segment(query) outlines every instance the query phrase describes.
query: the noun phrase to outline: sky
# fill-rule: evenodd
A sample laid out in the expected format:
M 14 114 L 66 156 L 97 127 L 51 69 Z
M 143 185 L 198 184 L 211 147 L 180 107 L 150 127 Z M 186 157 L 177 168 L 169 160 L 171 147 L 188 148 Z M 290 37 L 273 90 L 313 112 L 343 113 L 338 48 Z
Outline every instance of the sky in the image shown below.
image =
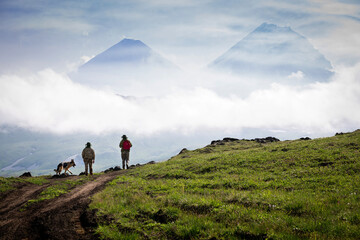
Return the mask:
M 355 0 L 313 0 L 303 1 L 257 0 L 253 1 L 231 0 L 224 1 L 208 0 L 167 1 L 163 0 L 91 1 L 1 0 L 0 8 L 0 126 L 17 126 L 36 131 L 64 134 L 87 131 L 98 134 L 125 130 L 140 135 L 170 131 L 182 134 L 192 133 L 204 128 L 227 132 L 250 128 L 267 129 L 275 132 L 293 132 L 295 138 L 300 132 L 315 136 L 325 136 L 338 131 L 351 131 L 360 127 L 360 2 Z M 335 74 L 328 82 L 314 83 L 300 87 L 274 83 L 265 88 L 254 89 L 246 95 L 220 94 L 214 90 L 227 80 L 223 77 L 212 77 L 213 88 L 199 87 L 179 89 L 153 98 L 133 99 L 123 99 L 109 91 L 90 88 L 72 81 L 69 75 L 85 62 L 125 38 L 139 39 L 166 58 L 186 71 L 191 72 L 193 78 L 207 78 L 209 74 L 201 72 L 204 67 L 222 54 L 264 22 L 272 23 L 282 26 L 290 26 L 293 30 L 306 37 L 333 65 Z
M 360 26 L 360 3 L 355 0 L 327 0 L 291 1 L 267 0 L 245 1 L 237 0 L 217 1 L 213 0 L 181 1 L 149 0 L 109 1 L 59 1 L 37 0 L 32 1 L 18 0 L 1 0 L 0 5 L 0 52 L 0 69 L 2 73 L 17 73 L 30 70 L 38 71 L 49 68 L 62 72 L 67 72 L 82 61 L 101 52 L 120 41 L 124 37 L 139 39 L 181 67 L 200 66 L 206 65 L 244 37 L 263 22 L 268 22 L 284 26 L 288 26 L 306 37 L 334 64 L 354 64 L 359 60 L 360 50 L 359 30 Z

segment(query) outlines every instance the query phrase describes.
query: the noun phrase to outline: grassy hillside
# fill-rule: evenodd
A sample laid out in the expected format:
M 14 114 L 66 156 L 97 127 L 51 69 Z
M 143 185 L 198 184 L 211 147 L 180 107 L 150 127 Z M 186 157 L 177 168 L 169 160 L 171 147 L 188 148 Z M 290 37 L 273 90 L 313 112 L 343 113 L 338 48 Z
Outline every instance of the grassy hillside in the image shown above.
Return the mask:
M 105 239 L 322 239 L 360 239 L 360 131 L 332 137 L 305 141 L 300 140 L 268 143 L 264 144 L 243 140 L 214 146 L 210 145 L 204 148 L 183 153 L 165 162 L 133 169 L 110 183 L 106 189 L 94 197 L 91 208 L 98 209 L 97 215 L 101 223 L 97 230 Z

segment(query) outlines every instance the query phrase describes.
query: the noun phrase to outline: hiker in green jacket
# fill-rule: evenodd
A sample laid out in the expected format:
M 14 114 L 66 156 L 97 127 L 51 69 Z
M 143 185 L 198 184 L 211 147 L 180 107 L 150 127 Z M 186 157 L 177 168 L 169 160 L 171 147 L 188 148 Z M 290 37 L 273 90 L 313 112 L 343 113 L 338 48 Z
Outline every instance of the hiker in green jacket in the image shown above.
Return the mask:
M 121 143 L 120 141 L 119 147 L 121 148 L 121 152 L 122 162 L 123 169 L 125 169 L 125 165 L 127 169 L 129 168 L 128 164 L 129 160 L 129 157 L 130 149 L 132 146 L 131 142 L 128 140 L 126 135 L 123 135 L 122 138 Z
M 93 171 L 92 164 L 94 163 L 95 159 L 95 153 L 93 149 L 91 147 L 91 143 L 89 142 L 87 142 L 85 147 L 82 152 L 82 156 L 85 166 L 85 175 L 88 175 L 88 167 L 90 171 L 90 175 L 93 175 Z

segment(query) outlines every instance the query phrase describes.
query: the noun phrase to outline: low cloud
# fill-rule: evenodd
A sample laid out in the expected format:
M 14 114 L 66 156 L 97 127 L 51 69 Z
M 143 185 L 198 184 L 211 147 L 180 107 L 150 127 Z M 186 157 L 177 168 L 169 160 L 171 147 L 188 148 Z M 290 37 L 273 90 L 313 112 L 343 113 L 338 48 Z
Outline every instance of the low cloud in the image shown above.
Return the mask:
M 67 72 L 72 73 L 72 72 L 76 72 L 80 66 L 81 66 L 89 61 L 93 58 L 95 57 L 95 55 L 91 56 L 84 56 L 86 55 L 82 56 L 79 60 L 75 62 L 67 63 L 66 66 Z
M 292 72 L 288 77 L 289 79 L 296 80 L 302 80 L 304 77 L 304 73 L 302 71 L 298 71 L 296 72 Z
M 254 90 L 246 96 L 220 94 L 216 91 L 216 87 L 210 88 L 199 86 L 192 89 L 179 89 L 159 97 L 137 98 L 123 98 L 111 92 L 94 89 L 75 83 L 65 75 L 57 73 L 50 69 L 42 71 L 26 78 L 10 75 L 0 76 L 0 125 L 6 125 L 17 126 L 35 131 L 49 132 L 59 134 L 66 134 L 78 132 L 86 132 L 98 134 L 120 131 L 130 132 L 141 135 L 147 135 L 163 132 L 175 132 L 182 134 L 199 131 L 205 129 L 212 129 L 228 131 L 240 131 L 245 128 L 272 129 L 278 131 L 306 132 L 318 136 L 339 131 L 353 130 L 360 127 L 360 84 L 358 80 L 360 76 L 360 64 L 350 68 L 340 67 L 329 83 L 316 83 L 302 87 L 273 83 L 270 87 L 260 90 Z

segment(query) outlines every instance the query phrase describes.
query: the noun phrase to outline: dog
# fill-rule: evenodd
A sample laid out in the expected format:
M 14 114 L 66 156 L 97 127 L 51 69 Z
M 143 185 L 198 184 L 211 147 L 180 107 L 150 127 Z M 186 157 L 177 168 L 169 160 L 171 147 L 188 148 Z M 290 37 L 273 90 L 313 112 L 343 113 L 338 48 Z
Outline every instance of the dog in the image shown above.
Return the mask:
M 76 165 L 74 161 L 74 159 L 70 159 L 72 160 L 69 162 L 63 162 L 58 164 L 57 169 L 54 169 L 54 170 L 56 173 L 56 175 L 60 175 L 60 174 L 64 169 L 65 171 L 64 173 L 66 174 L 67 171 L 71 173 L 72 175 L 73 173 L 68 169 L 71 167 L 75 167 Z

